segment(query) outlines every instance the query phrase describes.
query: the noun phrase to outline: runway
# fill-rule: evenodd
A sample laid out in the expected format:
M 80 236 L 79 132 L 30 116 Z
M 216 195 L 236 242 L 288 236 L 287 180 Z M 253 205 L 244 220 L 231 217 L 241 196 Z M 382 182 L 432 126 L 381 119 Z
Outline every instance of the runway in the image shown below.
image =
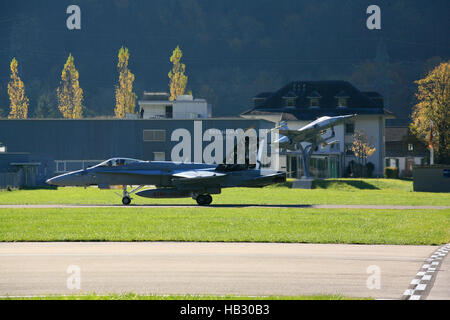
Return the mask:
M 450 206 L 416 206 L 394 205 L 337 205 L 333 204 L 327 205 L 316 205 L 312 204 L 298 205 L 284 205 L 270 204 L 266 205 L 246 204 L 214 204 L 209 206 L 187 205 L 180 204 L 180 205 L 167 204 L 149 205 L 134 204 L 127 206 L 121 204 L 105 205 L 89 205 L 67 204 L 57 204 L 33 205 L 0 205 L 0 209 L 50 209 L 81 208 L 127 208 L 131 209 L 136 208 L 194 208 L 198 209 L 219 208 L 287 208 L 310 209 L 362 209 L 407 210 L 445 210 L 450 209 Z
M 211 243 L 145 242 L 125 243 L 104 242 L 94 243 L 61 243 L 0 243 L 0 295 L 21 296 L 53 294 L 103 293 L 186 294 L 196 295 L 203 294 L 224 295 L 228 294 L 258 296 L 285 295 L 339 294 L 352 297 L 370 297 L 384 299 L 401 299 L 403 293 L 422 266 L 425 260 L 437 247 L 433 246 L 338 245 L 328 244 L 233 243 Z M 449 284 L 441 284 L 439 276 L 445 281 L 449 277 L 448 273 L 438 276 L 434 286 L 440 286 L 437 296 L 450 299 Z M 73 288 L 73 280 L 79 270 L 80 289 Z

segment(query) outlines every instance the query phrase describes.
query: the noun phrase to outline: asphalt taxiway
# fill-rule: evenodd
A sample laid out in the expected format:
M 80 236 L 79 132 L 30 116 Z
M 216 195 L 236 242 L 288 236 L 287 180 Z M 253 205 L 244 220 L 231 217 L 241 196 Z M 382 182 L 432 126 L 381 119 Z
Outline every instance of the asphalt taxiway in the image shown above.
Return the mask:
M 339 294 L 352 297 L 370 297 L 382 299 L 401 299 L 403 293 L 429 256 L 436 250 L 436 246 L 347 245 L 327 244 L 238 243 L 118 242 L 71 242 L 37 243 L 0 243 L 0 296 L 25 296 L 55 294 L 104 293 L 178 294 L 247 295 L 253 296 L 288 295 Z M 429 296 L 450 300 L 450 290 L 448 260 L 438 272 Z M 67 283 L 73 281 L 74 269 L 79 271 L 80 290 Z

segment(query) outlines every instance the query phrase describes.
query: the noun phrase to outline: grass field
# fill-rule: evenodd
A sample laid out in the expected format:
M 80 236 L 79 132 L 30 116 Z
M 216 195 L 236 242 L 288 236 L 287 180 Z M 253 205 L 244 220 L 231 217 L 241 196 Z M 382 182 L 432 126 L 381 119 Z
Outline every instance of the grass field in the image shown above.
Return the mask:
M 0 298 L 0 300 L 188 300 L 186 301 L 193 300 L 373 300 L 368 298 L 364 299 L 346 297 L 338 295 L 302 296 L 269 296 L 261 297 L 237 296 L 229 295 L 225 296 L 203 295 L 146 295 L 140 295 L 132 293 L 122 294 L 99 295 L 95 294 L 77 295 L 67 295 L 69 296 L 58 295 L 37 297 L 11 298 Z
M 346 204 L 389 205 L 411 205 L 450 206 L 450 195 L 443 193 L 430 193 L 412 192 L 412 181 L 381 179 L 340 179 L 336 180 L 324 180 L 315 182 L 315 189 L 307 190 L 291 189 L 287 187 L 290 182 L 284 184 L 258 189 L 240 188 L 224 189 L 222 194 L 213 196 L 213 204 L 316 204 Z M 85 189 L 80 188 L 38 189 L 0 192 L 0 204 L 121 204 L 121 198 L 114 193 L 120 194 L 122 190 L 100 190 L 94 187 Z M 133 204 L 197 204 L 193 199 L 151 199 L 134 196 Z
M 389 210 L 276 208 L 265 207 L 253 208 L 212 207 L 208 208 L 126 208 L 119 206 L 112 208 L 70 208 L 60 209 L 28 208 L 0 209 L 0 241 L 188 241 L 334 243 L 436 245 L 450 242 L 450 210 Z M 287 188 L 290 182 L 261 189 L 236 188 L 224 190 L 222 194 L 214 196 L 215 204 L 264 204 L 269 205 L 286 204 L 358 204 L 429 205 L 450 206 L 450 197 L 446 194 L 412 192 L 411 181 L 380 179 L 340 179 L 317 181 L 313 190 L 299 190 Z M 120 198 L 113 193 L 121 190 L 100 190 L 96 188 L 59 188 L 59 189 L 0 191 L 0 204 L 120 204 Z M 193 199 L 166 199 L 158 200 L 136 197 L 135 204 L 195 204 Z
M 450 242 L 450 210 L 373 210 L 341 209 L 253 208 L 206 208 L 200 210 L 196 208 L 120 208 L 27 209 L 0 209 L 0 241 L 181 241 L 230 242 L 273 242 L 318 243 L 386 244 L 437 245 Z

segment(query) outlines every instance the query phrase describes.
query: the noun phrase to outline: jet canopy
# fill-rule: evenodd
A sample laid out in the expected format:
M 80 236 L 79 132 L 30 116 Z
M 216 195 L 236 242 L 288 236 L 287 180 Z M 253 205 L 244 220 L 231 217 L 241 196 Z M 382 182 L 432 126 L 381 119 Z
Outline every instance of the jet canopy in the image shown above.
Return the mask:
M 146 162 L 144 161 L 135 159 L 127 158 L 113 158 L 108 160 L 107 160 L 95 166 L 96 167 L 115 167 L 127 165 L 140 162 Z

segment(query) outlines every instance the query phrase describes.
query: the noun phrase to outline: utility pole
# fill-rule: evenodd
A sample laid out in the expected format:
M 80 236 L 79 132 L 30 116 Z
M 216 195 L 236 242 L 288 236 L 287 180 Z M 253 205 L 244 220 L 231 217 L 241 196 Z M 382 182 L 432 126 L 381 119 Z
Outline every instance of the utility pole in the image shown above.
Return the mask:
M 434 150 L 433 133 L 433 125 L 434 125 L 433 121 L 430 121 L 431 126 L 430 135 L 429 143 L 430 153 L 430 165 L 434 165 Z

